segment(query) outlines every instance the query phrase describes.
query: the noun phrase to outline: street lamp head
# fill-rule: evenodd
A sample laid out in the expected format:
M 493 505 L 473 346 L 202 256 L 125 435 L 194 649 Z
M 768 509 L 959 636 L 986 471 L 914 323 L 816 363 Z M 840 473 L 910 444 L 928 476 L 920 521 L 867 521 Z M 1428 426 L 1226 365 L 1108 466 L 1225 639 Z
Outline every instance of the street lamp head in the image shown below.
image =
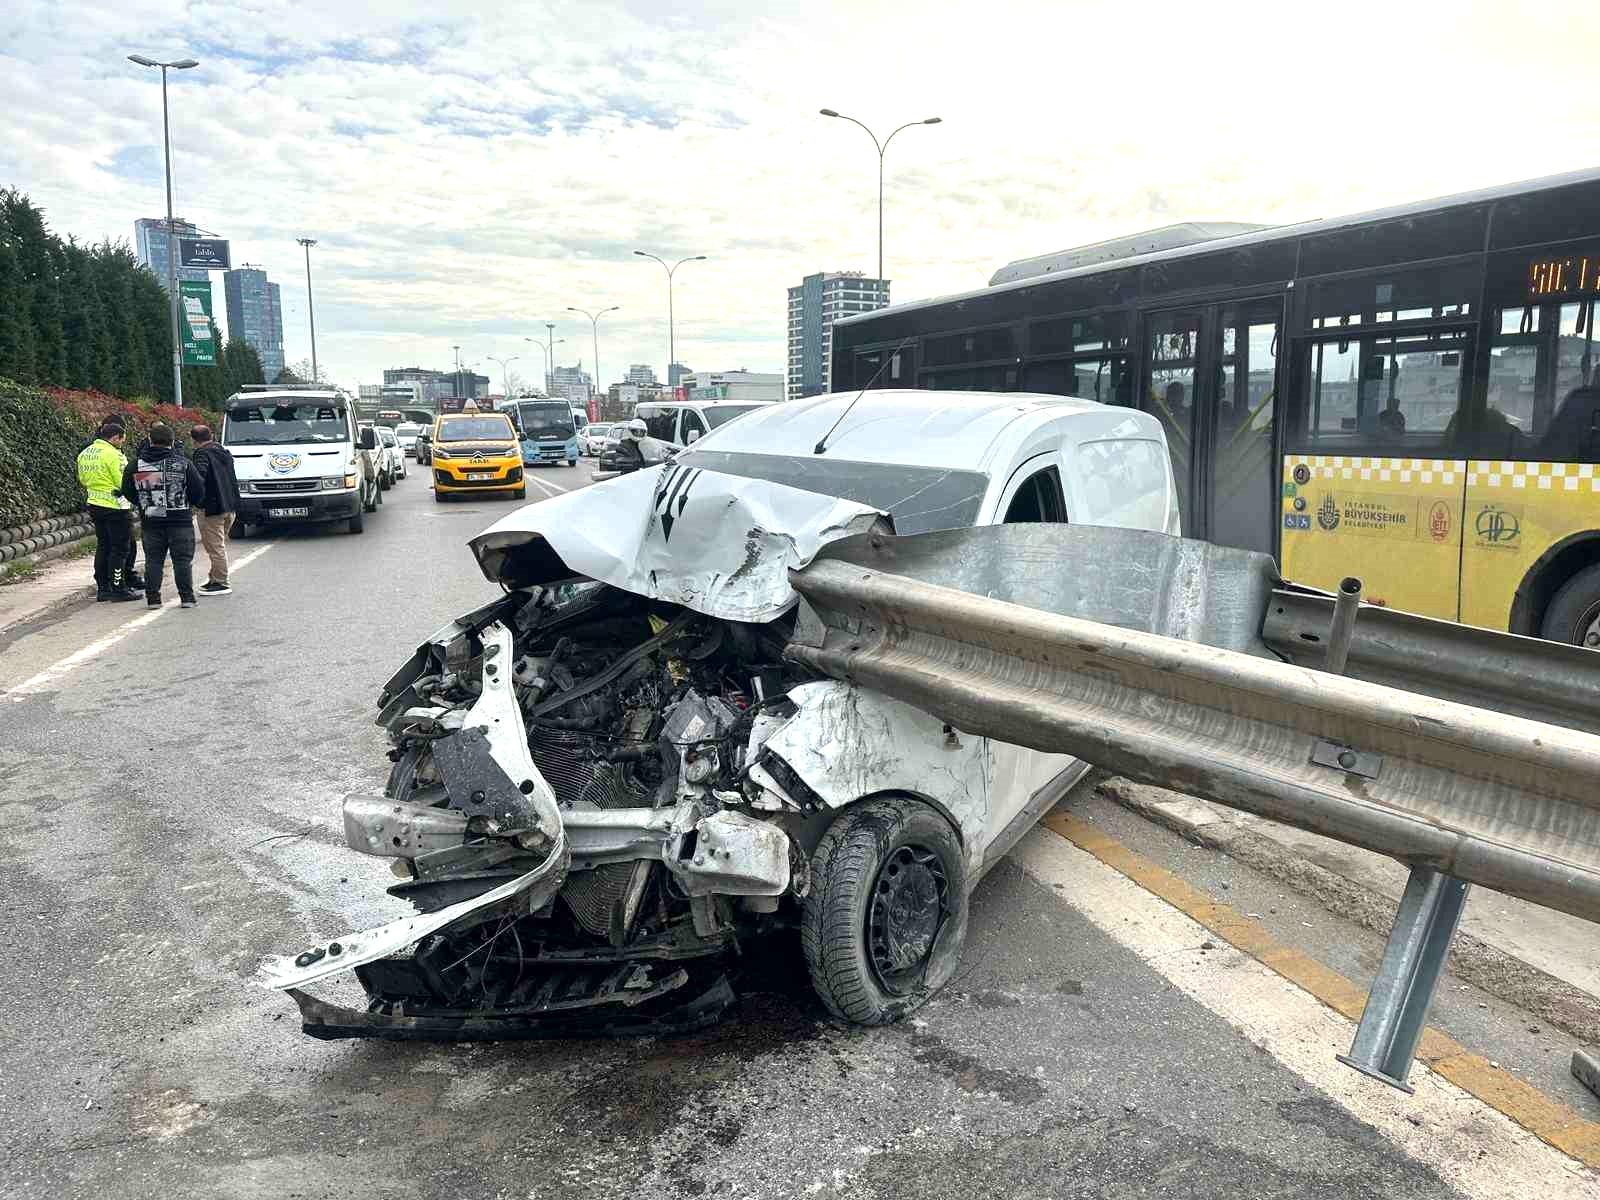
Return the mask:
M 317 239 L 302 237 L 296 239 L 298 244 L 300 244 L 305 247 L 309 248 L 317 244 Z
M 132 54 L 127 56 L 128 60 L 138 65 L 146 67 L 155 67 L 159 65 L 156 61 L 142 55 Z
M 655 257 L 645 252 L 637 249 L 632 252 L 637 256 L 650 257 Z
M 698 255 L 691 258 L 687 261 L 705 261 L 708 257 L 704 255 Z
M 942 118 L 938 117 L 933 117 L 924 120 L 922 123 L 926 125 L 934 125 L 942 123 Z
M 820 114 L 826 117 L 837 118 L 841 115 L 836 111 L 827 108 L 819 109 Z
M 197 60 L 187 58 L 167 64 L 171 68 L 180 70 L 193 68 L 199 65 Z

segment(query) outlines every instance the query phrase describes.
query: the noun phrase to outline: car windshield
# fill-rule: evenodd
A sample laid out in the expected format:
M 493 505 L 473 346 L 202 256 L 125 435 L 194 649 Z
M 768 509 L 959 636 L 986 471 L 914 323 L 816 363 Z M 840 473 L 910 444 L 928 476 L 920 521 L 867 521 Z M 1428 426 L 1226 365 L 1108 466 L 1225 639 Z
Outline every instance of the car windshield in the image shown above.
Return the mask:
M 600 423 L 590 422 L 586 428 L 587 433 L 591 436 L 605 436 L 611 427 L 608 423 Z
M 574 435 L 573 416 L 571 409 L 563 405 L 535 405 L 523 404 L 516 406 L 515 411 L 524 439 L 533 440 L 556 437 L 565 440 Z
M 890 514 L 900 535 L 940 529 L 970 527 L 975 521 L 990 479 L 983 472 L 849 461 L 811 455 L 793 456 L 707 450 L 689 450 L 676 458 L 678 465 L 697 467 L 746 478 L 763 480 L 814 493 L 855 501 Z
M 754 404 L 726 404 L 711 406 L 700 411 L 707 422 L 710 429 L 716 429 L 734 418 L 761 406 Z
M 440 426 L 437 440 L 444 442 L 454 442 L 480 440 L 508 441 L 513 435 L 508 418 L 502 415 L 453 419 L 445 422 Z
M 397 437 L 414 437 L 420 432 L 421 426 L 414 424 L 402 424 L 395 427 L 395 433 Z
M 345 441 L 349 435 L 345 413 L 337 406 L 314 402 L 276 404 L 270 403 L 230 408 L 224 418 L 223 441 L 224 445 L 264 445 Z
M 378 431 L 381 442 L 387 446 L 392 446 L 396 445 L 396 438 L 394 433 L 391 429 L 384 427 L 379 427 Z

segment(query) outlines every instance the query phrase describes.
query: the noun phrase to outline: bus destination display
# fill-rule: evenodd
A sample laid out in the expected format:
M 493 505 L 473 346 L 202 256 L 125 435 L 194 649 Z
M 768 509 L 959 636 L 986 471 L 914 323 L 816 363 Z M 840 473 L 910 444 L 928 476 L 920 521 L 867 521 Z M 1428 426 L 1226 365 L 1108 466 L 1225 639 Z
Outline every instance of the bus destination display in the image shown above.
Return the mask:
M 1594 253 L 1539 259 L 1529 263 L 1528 274 L 1529 295 L 1533 297 L 1556 297 L 1600 294 L 1600 247 Z

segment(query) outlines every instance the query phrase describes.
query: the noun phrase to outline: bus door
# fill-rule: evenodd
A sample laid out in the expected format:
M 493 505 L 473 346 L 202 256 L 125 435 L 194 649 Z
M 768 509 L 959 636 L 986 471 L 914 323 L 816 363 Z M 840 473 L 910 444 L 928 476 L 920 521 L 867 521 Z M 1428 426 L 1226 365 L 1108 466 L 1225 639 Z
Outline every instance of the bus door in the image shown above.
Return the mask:
M 1330 591 L 1346 576 L 1361 577 L 1369 601 L 1433 617 L 1459 619 L 1463 511 L 1467 464 L 1462 454 L 1462 407 L 1467 396 L 1474 332 L 1469 325 L 1424 324 L 1428 309 L 1351 313 L 1348 326 L 1315 317 L 1311 336 L 1299 346 L 1294 403 L 1283 466 L 1282 565 L 1286 578 Z M 1405 328 L 1410 311 L 1421 314 Z
M 1277 490 L 1274 439 L 1283 303 L 1281 296 L 1151 313 L 1146 320 L 1146 405 L 1165 425 L 1178 490 L 1185 536 L 1268 553 L 1273 553 Z

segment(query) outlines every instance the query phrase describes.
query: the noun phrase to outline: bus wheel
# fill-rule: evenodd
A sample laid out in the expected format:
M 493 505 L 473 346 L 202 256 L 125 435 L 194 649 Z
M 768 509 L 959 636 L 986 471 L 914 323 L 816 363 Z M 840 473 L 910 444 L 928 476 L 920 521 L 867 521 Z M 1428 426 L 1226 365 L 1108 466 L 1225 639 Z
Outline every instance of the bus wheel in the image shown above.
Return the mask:
M 1600 564 L 1594 564 L 1580 571 L 1558 590 L 1546 611 L 1541 627 L 1541 636 L 1548 640 L 1600 649 Z

